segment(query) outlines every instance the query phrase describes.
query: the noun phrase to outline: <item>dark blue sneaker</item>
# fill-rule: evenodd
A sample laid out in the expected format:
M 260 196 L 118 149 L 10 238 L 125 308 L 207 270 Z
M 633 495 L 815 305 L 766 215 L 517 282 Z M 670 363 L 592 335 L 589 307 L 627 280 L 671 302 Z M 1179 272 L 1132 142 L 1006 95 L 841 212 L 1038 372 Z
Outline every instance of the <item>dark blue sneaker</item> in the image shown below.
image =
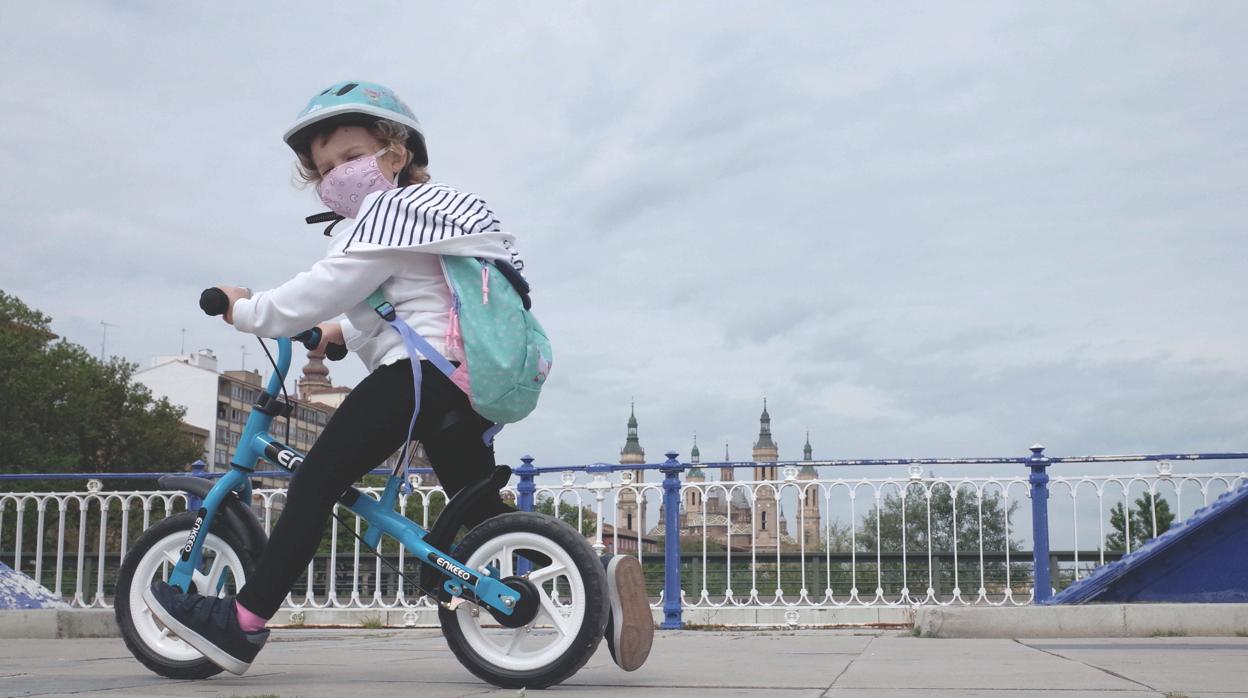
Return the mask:
M 251 633 L 242 632 L 238 624 L 234 597 L 206 597 L 194 592 L 187 594 L 163 581 L 157 581 L 143 592 L 144 601 L 157 619 L 175 635 L 195 648 L 220 667 L 237 675 L 245 673 L 269 636 L 268 630 Z
M 609 608 L 605 637 L 612 659 L 625 671 L 634 671 L 643 665 L 651 650 L 654 634 L 654 626 L 642 568 L 636 557 L 621 554 L 603 556 L 602 561 L 607 573 Z

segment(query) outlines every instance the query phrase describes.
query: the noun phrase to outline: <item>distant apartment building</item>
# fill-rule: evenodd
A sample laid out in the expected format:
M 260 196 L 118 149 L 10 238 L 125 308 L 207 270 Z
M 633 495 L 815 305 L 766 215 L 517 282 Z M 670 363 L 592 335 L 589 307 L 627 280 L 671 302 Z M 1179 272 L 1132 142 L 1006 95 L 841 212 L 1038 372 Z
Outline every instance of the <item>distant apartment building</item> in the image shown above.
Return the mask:
M 209 349 L 190 354 L 154 357 L 146 367 L 136 372 L 135 379 L 149 388 L 152 393 L 186 409 L 184 420 L 186 431 L 206 435 L 204 442 L 204 459 L 211 471 L 226 469 L 237 448 L 245 424 L 263 388 L 263 379 L 257 371 L 219 371 L 216 357 Z M 276 417 L 270 430 L 273 435 L 297 450 L 305 452 L 310 448 L 349 389 L 332 386 L 328 379 L 328 372 L 319 359 L 310 359 L 295 395 L 291 395 L 292 411 L 289 418 Z M 331 405 L 318 400 L 323 395 Z
M 179 431 L 189 438 L 194 445 L 200 448 L 202 452 L 206 455 L 210 452 L 209 442 L 210 430 L 194 426 L 183 421 L 179 423 Z

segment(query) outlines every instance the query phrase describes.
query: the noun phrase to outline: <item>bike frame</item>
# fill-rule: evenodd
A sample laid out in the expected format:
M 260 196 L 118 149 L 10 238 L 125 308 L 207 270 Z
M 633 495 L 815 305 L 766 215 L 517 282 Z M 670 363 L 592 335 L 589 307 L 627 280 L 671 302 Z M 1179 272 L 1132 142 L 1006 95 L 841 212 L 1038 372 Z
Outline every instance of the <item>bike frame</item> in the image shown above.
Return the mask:
M 169 578 L 169 583 L 186 591 L 190 591 L 193 572 L 199 567 L 204 543 L 220 505 L 229 494 L 236 493 L 244 503 L 250 503 L 252 496 L 250 477 L 257 461 L 264 460 L 292 473 L 303 460 L 303 456 L 268 433 L 274 417 L 259 408 L 260 404 L 277 402 L 290 365 L 292 350 L 291 339 L 277 338 L 278 354 L 274 373 L 270 377 L 262 399 L 251 412 L 228 471 L 205 496 L 190 535 Z M 402 479 L 392 474 L 379 500 L 360 493 L 347 507 L 370 525 L 363 539 L 375 549 L 383 533 L 396 539 L 420 560 L 448 577 L 441 587 L 454 599 L 474 600 L 506 615 L 511 615 L 520 599 L 519 593 L 494 577 L 491 570 L 475 570 L 425 542 L 426 530 L 397 512 L 394 507 Z

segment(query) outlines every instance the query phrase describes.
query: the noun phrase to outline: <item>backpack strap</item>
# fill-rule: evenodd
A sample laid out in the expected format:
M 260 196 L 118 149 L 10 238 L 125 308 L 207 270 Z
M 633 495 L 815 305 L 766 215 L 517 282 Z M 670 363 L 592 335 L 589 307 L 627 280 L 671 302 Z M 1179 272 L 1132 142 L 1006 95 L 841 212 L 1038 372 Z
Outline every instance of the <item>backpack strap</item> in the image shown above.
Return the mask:
M 532 307 L 532 303 L 530 295 L 530 287 L 528 283 L 516 268 L 509 262 L 505 260 L 499 259 L 493 262 L 494 265 L 520 296 L 524 310 L 530 311 Z
M 400 466 L 406 471 L 409 467 L 411 454 L 410 447 L 415 423 L 420 410 L 422 378 L 419 358 L 424 357 L 450 379 L 456 368 L 442 353 L 438 351 L 425 339 L 418 334 L 405 322 L 398 318 L 396 311 L 378 287 L 366 300 L 382 320 L 396 330 L 402 338 L 409 357 L 413 375 L 414 395 L 414 408 L 407 435 L 400 457 Z M 492 445 L 492 441 L 503 426 L 495 424 L 483 434 L 483 440 L 487 446 Z
M 456 370 L 455 366 L 438 351 L 426 340 L 418 334 L 414 332 L 408 324 L 399 319 L 393 305 L 389 303 L 379 289 L 370 294 L 366 301 L 383 320 L 397 331 L 403 339 L 410 358 L 415 363 L 419 357 L 423 357 L 429 361 L 449 378 Z

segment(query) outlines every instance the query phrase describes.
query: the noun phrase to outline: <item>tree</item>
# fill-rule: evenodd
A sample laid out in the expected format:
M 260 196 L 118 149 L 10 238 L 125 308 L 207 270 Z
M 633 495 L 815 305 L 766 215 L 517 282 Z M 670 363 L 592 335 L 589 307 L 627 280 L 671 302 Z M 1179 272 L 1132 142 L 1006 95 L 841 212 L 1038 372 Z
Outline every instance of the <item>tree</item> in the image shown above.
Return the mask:
M 589 507 L 583 506 L 579 508 L 573 504 L 561 501 L 557 517 L 579 531 L 586 536 L 591 536 L 595 534 L 597 529 L 597 514 Z M 550 496 L 539 496 L 534 507 L 534 512 L 555 516 L 555 499 Z
M 190 462 L 204 454 L 179 427 L 184 411 L 165 400 L 154 400 L 147 389 L 131 381 L 135 366 L 120 359 L 98 360 L 80 346 L 58 338 L 50 329 L 50 318 L 0 290 L 0 473 L 91 473 L 184 471 Z M 79 530 L 79 510 L 85 505 L 73 499 L 49 506 L 69 509 L 63 540 L 96 540 L 101 518 L 93 513 L 85 518 L 85 530 Z M 15 540 L 18 526 L 5 526 L 0 534 L 0 549 L 35 549 L 37 507 L 29 506 L 23 516 L 23 541 Z M 84 484 L 55 480 L 0 481 L 0 490 L 39 491 L 82 488 Z M 155 487 L 151 479 L 105 481 L 109 488 L 123 490 Z M 58 527 L 54 525 L 44 528 L 44 550 L 56 550 Z M 134 520 L 142 515 L 142 505 L 137 500 L 124 505 L 114 500 L 109 506 L 129 506 Z M 106 547 L 114 550 L 122 532 L 118 526 L 109 529 Z M 50 583 L 53 566 L 45 565 L 44 583 Z M 51 518 L 67 512 L 47 511 Z M 138 536 L 138 528 L 131 528 L 129 535 Z M 64 569 L 76 569 L 71 562 Z
M 1106 536 L 1105 547 L 1108 551 L 1123 552 L 1127 550 L 1126 542 L 1128 538 L 1128 520 L 1130 524 L 1130 549 L 1134 551 L 1155 536 L 1159 536 L 1169 530 L 1175 517 L 1166 500 L 1150 492 L 1142 495 L 1136 499 L 1132 508 L 1128 511 L 1120 501 L 1111 508 L 1110 517 L 1111 527 L 1115 530 Z
M 905 549 L 907 556 L 904 571 L 900 560 L 885 560 L 878 571 L 886 589 L 898 589 L 903 580 L 914 590 L 925 588 L 929 580 L 928 551 L 932 551 L 935 569 L 930 570 L 930 579 L 937 589 L 947 591 L 953 587 L 955 578 L 952 562 L 956 533 L 956 548 L 958 552 L 957 582 L 965 589 L 978 587 L 982 575 L 985 586 L 1004 585 L 1007 574 L 1004 560 L 985 560 L 981 570 L 977 553 L 981 546 L 985 554 L 1019 550 L 1020 546 L 1008 533 L 1012 528 L 1012 517 L 1018 505 L 1017 501 L 1005 505 L 1000 492 L 959 490 L 956 497 L 949 486 L 932 485 L 930 499 L 923 485 L 911 482 L 903 493 L 888 493 L 864 517 L 857 539 L 859 551 L 891 556 Z M 1019 581 L 1023 569 L 1011 565 L 1010 581 Z M 864 566 L 874 574 L 874 562 L 868 559 Z
M 155 400 L 147 389 L 131 380 L 136 366 L 116 357 L 99 361 L 80 346 L 58 338 L 50 329 L 51 318 L 29 307 L 14 295 L 0 292 L 0 414 L 0 472 L 15 473 L 47 472 L 54 473 L 156 472 L 183 469 L 203 453 L 179 427 L 184 410 L 163 399 Z M 151 485 L 146 482 L 113 483 L 124 488 Z M 37 483 L 18 481 L 21 488 L 30 488 Z
M 955 532 L 959 551 L 978 550 L 981 534 L 984 551 L 1018 550 L 1017 542 L 1007 536 L 1007 527 L 1019 503 L 1011 501 L 1007 512 L 1003 506 L 1001 493 L 985 491 L 981 497 L 965 490 L 958 491 L 955 528 L 954 497 L 950 487 L 933 486 L 930 499 L 930 530 L 928 524 L 929 501 L 922 485 L 911 484 L 903 497 L 895 493 L 884 495 L 879 504 L 865 515 L 861 532 L 856 535 L 860 551 L 875 551 L 878 543 L 881 552 L 898 552 L 902 551 L 902 523 L 904 510 L 905 530 L 904 539 L 906 551 L 927 552 L 929 545 L 929 529 L 931 548 L 934 552 L 954 551 Z
M 804 542 L 804 550 L 808 553 L 820 553 L 826 550 L 835 552 L 851 550 L 851 525 L 836 521 L 822 522 L 817 532 L 817 536 L 807 536 Z M 803 548 L 802 542 L 798 540 L 803 534 L 800 524 L 800 519 L 794 517 L 790 523 L 792 536 L 792 540 L 782 541 L 780 547 L 783 552 L 800 552 Z

